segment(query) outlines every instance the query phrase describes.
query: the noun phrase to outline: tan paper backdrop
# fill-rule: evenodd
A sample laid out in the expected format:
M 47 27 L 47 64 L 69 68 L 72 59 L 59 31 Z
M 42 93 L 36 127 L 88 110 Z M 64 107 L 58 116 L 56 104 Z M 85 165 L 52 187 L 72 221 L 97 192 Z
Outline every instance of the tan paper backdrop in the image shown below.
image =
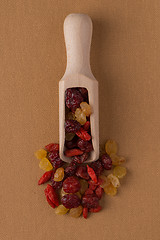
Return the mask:
M 160 4 L 160 0 L 115 0 L 18 0 L 0 0 L 0 70 L 1 92 L 0 96 L 1 114 L 1 170 L 0 177 L 1 190 L 0 196 L 1 200 L 0 207 L 1 227 L 0 240 L 47 240 L 51 239 L 58 240 L 89 240 L 93 239 L 100 240 L 160 240 L 160 191 L 160 111 Z M 100 90 L 100 142 L 104 143 L 107 138 L 114 138 L 119 144 L 119 153 L 127 157 L 128 174 L 122 185 L 117 196 L 113 198 L 106 196 L 103 205 L 104 209 L 100 213 L 91 215 L 87 220 L 80 218 L 76 220 L 65 216 L 56 216 L 53 209 L 46 203 L 44 193 L 44 186 L 37 186 L 37 182 L 42 173 L 38 166 L 39 161 L 34 158 L 33 153 L 47 143 L 58 141 L 58 82 L 65 70 L 66 59 L 63 32 L 63 22 L 66 15 L 73 12 L 88 13 L 93 21 L 94 29 L 91 53 L 91 63 L 93 72 L 99 82 Z

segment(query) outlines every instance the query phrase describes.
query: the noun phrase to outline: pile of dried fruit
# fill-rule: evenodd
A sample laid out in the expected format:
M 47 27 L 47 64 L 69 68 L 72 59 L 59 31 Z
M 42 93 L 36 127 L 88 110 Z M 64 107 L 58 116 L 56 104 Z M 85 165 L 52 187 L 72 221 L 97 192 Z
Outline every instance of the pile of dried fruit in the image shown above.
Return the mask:
M 67 163 L 61 160 L 59 156 L 59 145 L 54 143 L 49 144 L 43 149 L 38 150 L 35 155 L 40 161 L 39 166 L 42 170 L 46 171 L 37 183 L 40 185 L 50 181 L 45 190 L 44 189 L 46 199 L 51 207 L 56 208 L 55 213 L 61 215 L 68 213 L 71 216 L 76 218 L 83 214 L 83 218 L 87 218 L 89 212 L 98 212 L 101 210 L 100 201 L 104 192 L 108 195 L 114 196 L 117 192 L 117 188 L 121 185 L 119 179 L 123 178 L 126 174 L 126 168 L 119 165 L 125 162 L 124 158 L 117 155 L 117 146 L 116 142 L 112 140 L 108 140 L 105 145 L 105 153 L 102 154 L 98 160 L 90 164 L 84 163 L 88 158 L 90 153 L 93 149 L 91 137 L 90 122 L 90 115 L 92 111 L 88 101 L 88 91 L 84 88 L 71 88 L 66 90 L 65 100 L 66 104 L 65 137 L 65 147 L 64 152 L 66 156 L 71 158 L 71 162 Z M 113 171 L 108 174 L 108 170 L 112 170 L 113 167 Z

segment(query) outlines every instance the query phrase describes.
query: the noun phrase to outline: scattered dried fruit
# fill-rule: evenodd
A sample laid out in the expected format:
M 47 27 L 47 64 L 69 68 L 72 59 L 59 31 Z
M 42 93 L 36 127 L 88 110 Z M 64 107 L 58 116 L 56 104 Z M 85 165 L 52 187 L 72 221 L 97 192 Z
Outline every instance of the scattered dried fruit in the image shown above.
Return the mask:
M 88 208 L 83 208 L 83 216 L 86 220 L 88 216 Z
M 38 159 L 42 159 L 46 157 L 47 156 L 47 152 L 43 149 L 41 149 L 35 152 L 36 159 L 37 158 Z
M 65 151 L 65 156 L 70 157 L 80 155 L 84 154 L 82 153 L 84 152 L 79 149 L 75 148 L 74 149 L 70 149 Z
M 75 133 L 80 130 L 81 126 L 79 122 L 75 120 L 66 120 L 65 123 L 65 131 L 68 133 Z
M 113 174 L 109 174 L 107 177 L 114 187 L 118 188 L 120 185 L 119 179 L 114 175 Z
M 117 192 L 117 188 L 115 187 L 110 183 L 111 184 L 107 185 L 104 189 L 104 191 L 107 195 L 114 196 L 115 196 Z
M 91 140 L 91 136 L 86 132 L 88 131 L 85 131 L 82 127 L 80 130 L 76 132 L 76 135 L 85 141 L 90 141 Z
M 38 184 L 39 185 L 43 184 L 49 181 L 52 175 L 53 171 L 51 170 L 52 171 L 45 172 L 41 178 L 39 179 Z
M 75 112 L 75 117 L 78 122 L 82 125 L 84 125 L 85 124 L 87 120 L 86 116 L 82 110 L 81 108 L 77 108 Z
M 76 208 L 71 208 L 69 212 L 69 216 L 76 218 L 80 217 L 81 213 L 82 215 L 83 208 L 80 204 L 80 206 Z
M 83 112 L 86 116 L 90 116 L 92 112 L 91 106 L 86 102 L 82 102 L 81 101 L 80 106 Z
M 97 177 L 93 169 L 94 168 L 89 167 L 89 165 L 87 165 L 87 168 L 88 174 L 95 183 L 97 183 Z
M 75 193 L 79 191 L 81 186 L 79 181 L 78 178 L 77 178 L 73 176 L 66 178 L 63 183 L 63 190 L 67 193 Z
M 40 168 L 45 171 L 51 171 L 53 168 L 52 164 L 50 162 L 47 158 L 44 158 L 40 161 L 39 166 Z
M 110 170 L 112 167 L 112 161 L 109 155 L 107 154 L 103 154 L 101 157 L 101 161 L 103 166 L 106 170 Z
M 113 140 L 108 140 L 105 145 L 105 150 L 108 155 L 112 154 L 116 154 L 117 152 L 118 146 L 117 148 L 117 143 Z
M 57 193 L 56 192 L 54 188 L 53 190 L 53 187 L 51 185 L 47 184 L 47 186 L 45 190 L 44 190 L 46 197 L 48 197 L 50 201 L 56 205 L 57 206 L 59 206 L 59 202 Z
M 73 208 L 77 208 L 80 204 L 80 200 L 78 196 L 75 194 L 68 194 L 64 195 L 61 199 L 61 201 L 64 206 L 69 209 Z
M 118 156 L 115 154 L 110 154 L 110 156 L 112 160 L 112 164 L 116 166 L 120 165 L 125 162 L 125 158 L 120 156 Z
M 48 152 L 57 151 L 59 151 L 59 144 L 53 143 L 51 143 L 47 145 L 46 144 L 45 148 Z
M 56 208 L 55 213 L 58 215 L 64 215 L 70 210 L 68 209 L 64 206 L 64 205 L 60 205 Z
M 94 213 L 99 212 L 102 208 L 103 207 L 99 206 L 95 208 L 90 208 L 89 211 Z
M 54 176 L 54 181 L 59 182 L 63 180 L 64 176 L 64 168 L 58 168 L 55 173 Z
M 113 171 L 113 174 L 117 177 L 121 179 L 122 178 L 126 175 L 126 168 L 121 166 L 116 166 Z
M 88 182 L 86 180 L 82 179 L 80 179 L 80 183 L 81 187 L 80 189 L 80 193 L 83 195 L 88 188 Z
M 82 199 L 82 206 L 88 208 L 94 208 L 98 207 L 99 203 L 99 201 L 98 197 L 94 194 L 90 195 L 84 195 Z

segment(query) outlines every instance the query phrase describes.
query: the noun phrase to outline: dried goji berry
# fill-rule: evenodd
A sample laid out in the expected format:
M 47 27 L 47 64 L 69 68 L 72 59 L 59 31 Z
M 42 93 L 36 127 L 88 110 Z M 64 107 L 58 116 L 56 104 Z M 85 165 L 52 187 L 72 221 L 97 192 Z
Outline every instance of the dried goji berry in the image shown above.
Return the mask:
M 83 216 L 86 220 L 87 219 L 88 213 L 88 208 L 84 207 L 83 210 Z
M 48 196 L 49 199 L 57 206 L 59 206 L 59 202 L 57 194 L 55 190 L 54 188 L 53 190 L 53 187 L 51 185 L 47 184 L 47 188 L 43 191 L 45 191 L 45 195 Z
M 93 169 L 87 165 L 87 171 L 92 180 L 96 183 L 97 183 L 97 177 Z
M 82 155 L 83 153 L 84 152 L 79 149 L 75 149 L 77 148 L 73 149 L 70 149 L 65 151 L 65 156 L 70 157 L 78 155 Z
M 49 204 L 52 208 L 55 208 L 56 207 L 54 203 L 50 200 L 48 196 L 46 194 L 46 199 Z
M 86 141 L 88 141 L 92 138 L 91 137 L 87 132 L 88 131 L 85 131 L 82 127 L 80 130 L 76 132 L 76 135 L 82 139 Z
M 100 186 L 98 186 L 95 191 L 95 192 L 99 199 L 101 199 L 102 196 L 104 192 L 103 188 Z
M 88 188 L 85 192 L 84 195 L 92 195 L 94 193 L 92 189 Z
M 43 184 L 50 180 L 51 176 L 52 176 L 53 170 L 50 170 L 52 171 L 45 172 L 41 178 L 39 179 L 38 184 L 39 185 Z
M 102 208 L 103 207 L 99 206 L 95 208 L 90 208 L 89 211 L 94 213 L 99 212 Z
M 50 152 L 53 151 L 59 151 L 59 144 L 55 143 L 51 143 L 47 145 L 46 144 L 45 149 Z
M 83 129 L 86 131 L 88 131 L 90 127 L 90 122 L 88 121 L 83 125 Z

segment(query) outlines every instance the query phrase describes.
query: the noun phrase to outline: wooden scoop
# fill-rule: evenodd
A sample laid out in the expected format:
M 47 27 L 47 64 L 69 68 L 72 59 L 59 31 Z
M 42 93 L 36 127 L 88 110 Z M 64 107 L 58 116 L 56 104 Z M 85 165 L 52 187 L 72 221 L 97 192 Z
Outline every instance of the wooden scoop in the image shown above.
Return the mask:
M 65 18 L 64 25 L 64 32 L 65 40 L 67 55 L 67 65 L 65 73 L 59 83 L 59 144 L 59 151 L 60 157 L 63 161 L 67 162 L 71 162 L 71 158 L 69 158 L 64 155 L 65 147 L 64 145 L 65 141 L 65 130 L 64 126 L 65 122 L 65 91 L 67 88 L 78 87 L 85 87 L 88 91 L 89 103 L 92 108 L 92 113 L 90 117 L 91 134 L 92 138 L 93 150 L 90 154 L 90 156 L 86 162 L 90 162 L 95 161 L 99 158 L 99 114 L 98 83 L 92 73 L 90 66 L 90 49 L 92 33 L 92 23 L 91 19 L 88 15 L 84 14 L 70 14 Z

